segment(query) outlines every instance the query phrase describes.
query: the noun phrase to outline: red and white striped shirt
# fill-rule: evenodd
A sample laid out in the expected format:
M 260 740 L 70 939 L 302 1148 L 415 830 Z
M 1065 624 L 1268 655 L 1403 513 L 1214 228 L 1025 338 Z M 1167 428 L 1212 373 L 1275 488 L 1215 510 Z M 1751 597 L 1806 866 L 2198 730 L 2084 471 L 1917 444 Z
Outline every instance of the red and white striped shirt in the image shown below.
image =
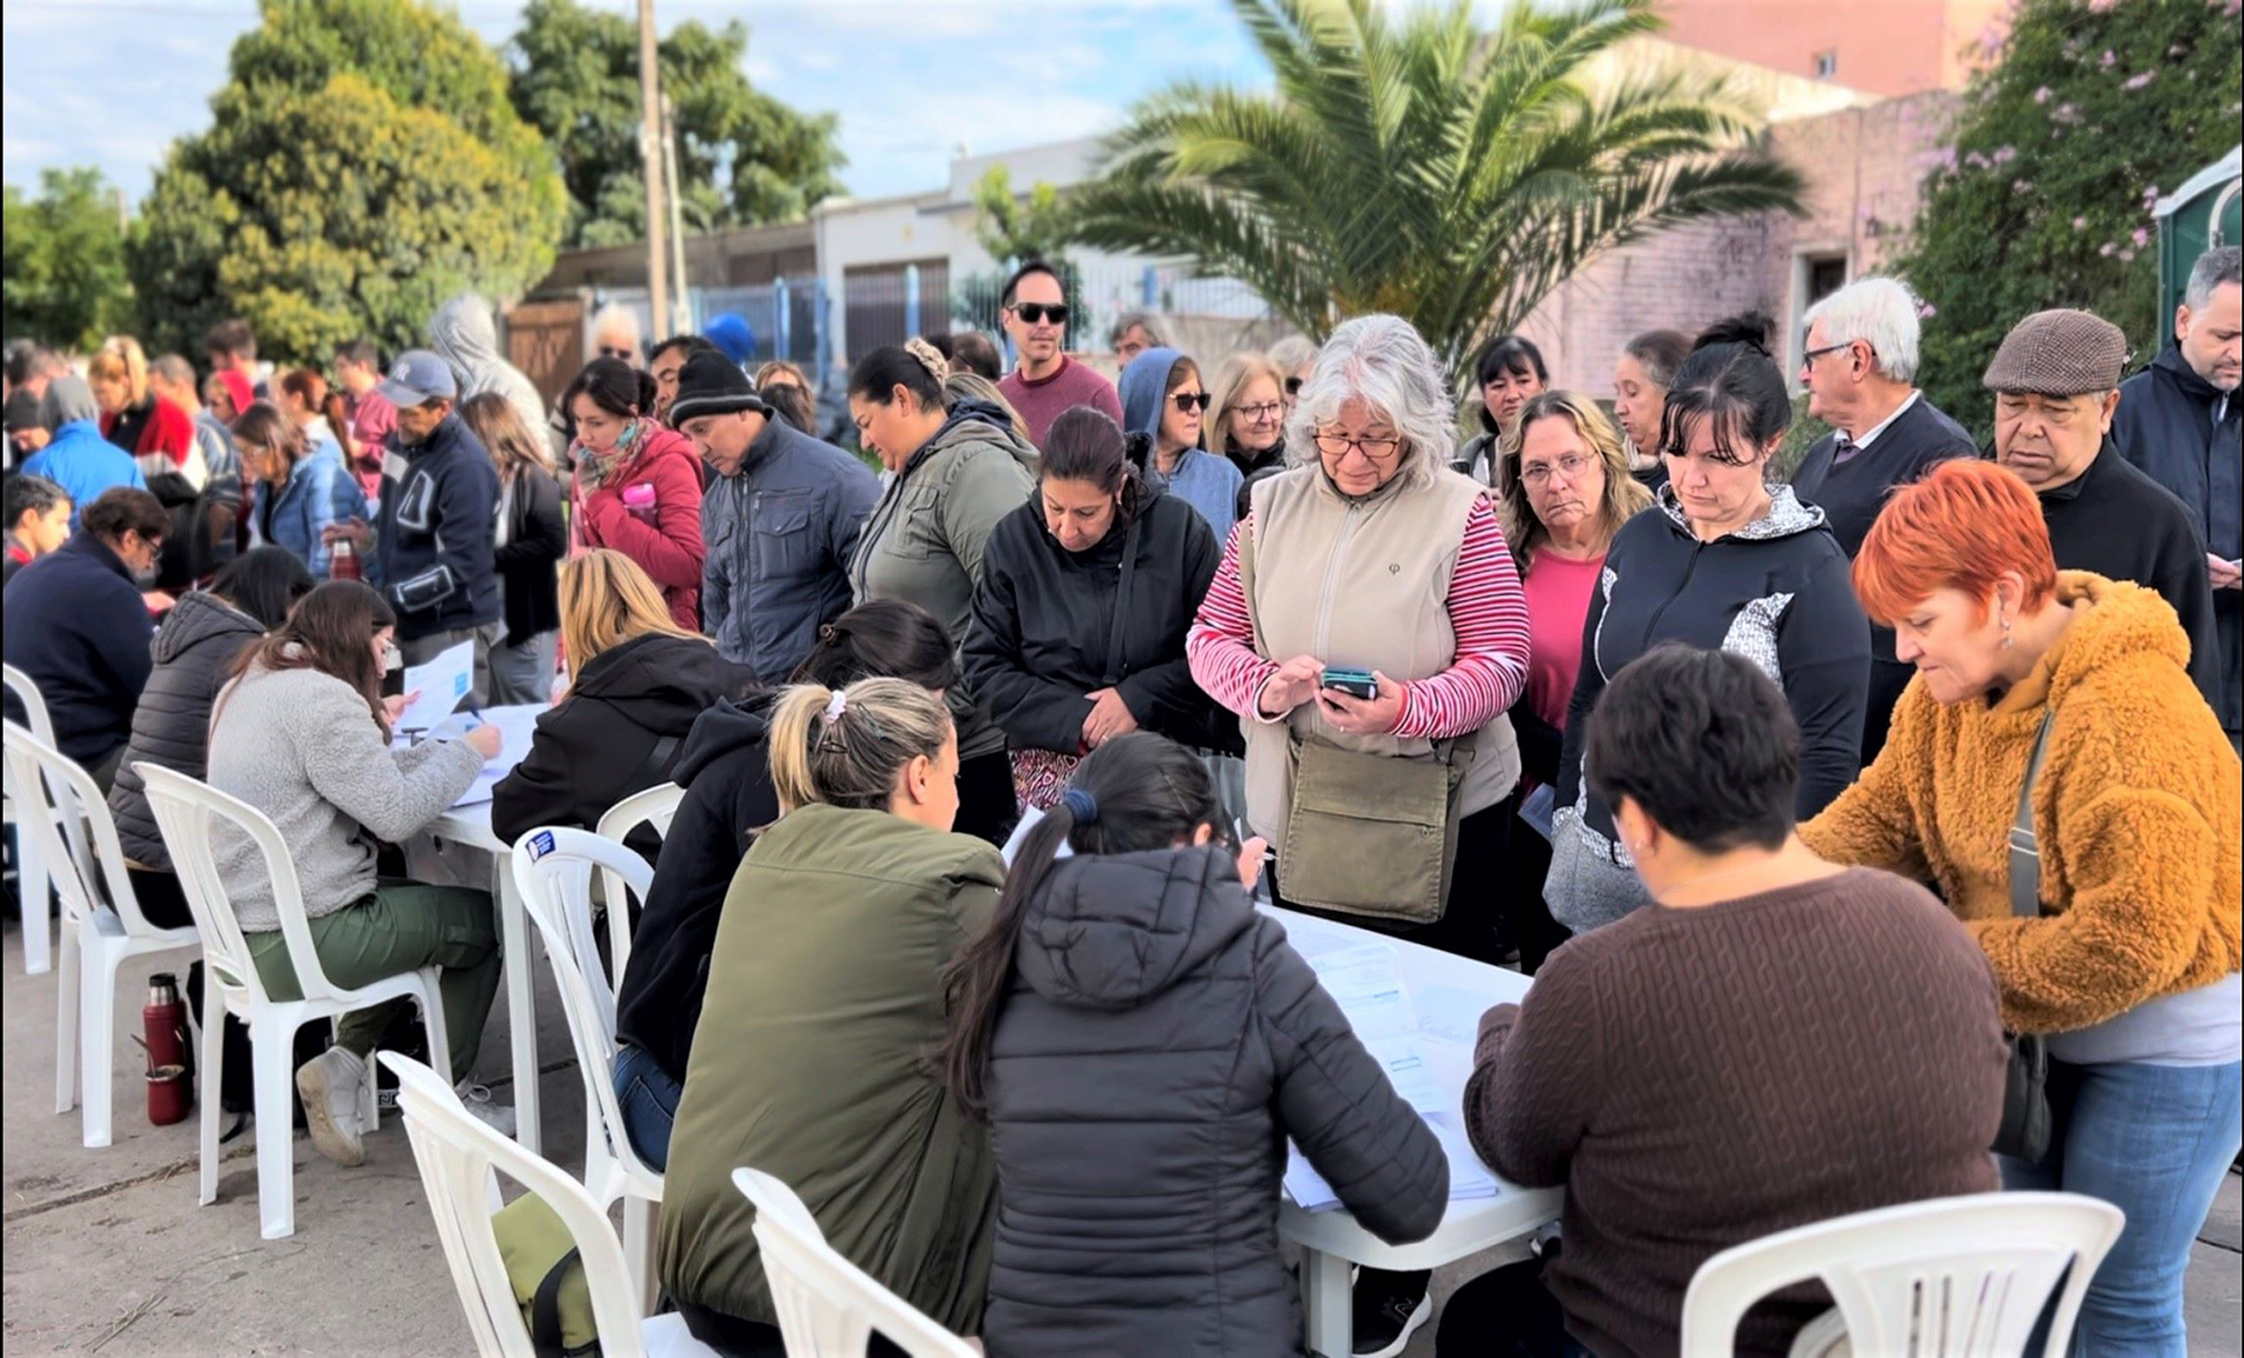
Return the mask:
M 1403 711 L 1392 735 L 1408 738 L 1448 739 L 1481 729 L 1511 707 L 1525 687 L 1529 650 L 1529 616 L 1519 576 L 1489 499 L 1481 497 L 1469 513 L 1445 605 L 1456 639 L 1457 655 L 1449 668 L 1431 678 L 1404 683 Z M 1254 520 L 1251 514 L 1235 527 L 1186 642 L 1187 658 L 1195 681 L 1222 706 L 1252 720 L 1271 721 L 1259 712 L 1257 696 L 1279 665 L 1255 651 L 1251 619 L 1239 574 L 1239 535 L 1253 532 Z

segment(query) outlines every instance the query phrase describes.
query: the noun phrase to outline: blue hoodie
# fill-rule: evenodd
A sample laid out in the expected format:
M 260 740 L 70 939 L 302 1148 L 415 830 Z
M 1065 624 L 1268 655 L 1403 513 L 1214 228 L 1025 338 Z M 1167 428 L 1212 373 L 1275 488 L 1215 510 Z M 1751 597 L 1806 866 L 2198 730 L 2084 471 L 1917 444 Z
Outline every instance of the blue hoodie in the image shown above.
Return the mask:
M 1149 483 L 1165 484 L 1169 492 L 1197 510 L 1213 530 L 1219 544 L 1227 542 L 1237 517 L 1237 501 L 1243 475 L 1228 459 L 1195 447 L 1183 450 L 1173 471 L 1165 477 L 1158 470 L 1152 453 L 1148 453 L 1144 471 Z M 1185 357 L 1174 348 L 1158 347 L 1144 351 L 1123 370 L 1118 386 L 1124 413 L 1124 432 L 1145 434 L 1157 441 L 1172 368 Z

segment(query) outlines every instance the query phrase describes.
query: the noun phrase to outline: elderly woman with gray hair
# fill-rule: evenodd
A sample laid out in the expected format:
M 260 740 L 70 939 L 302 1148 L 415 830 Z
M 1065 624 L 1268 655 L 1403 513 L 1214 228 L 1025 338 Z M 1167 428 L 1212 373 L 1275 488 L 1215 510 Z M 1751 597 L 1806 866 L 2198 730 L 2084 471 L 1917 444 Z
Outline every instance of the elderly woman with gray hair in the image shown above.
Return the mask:
M 1530 632 L 1521 581 L 1486 488 L 1449 469 L 1454 446 L 1452 405 L 1436 361 L 1422 338 L 1399 317 L 1375 314 L 1341 324 L 1314 360 L 1286 430 L 1289 470 L 1255 484 L 1185 645 L 1194 679 L 1221 705 L 1241 715 L 1247 750 L 1247 821 L 1277 847 L 1274 889 L 1284 902 L 1347 915 L 1463 956 L 1494 963 L 1504 857 L 1521 759 L 1506 712 L 1524 691 Z M 1358 1352 L 1394 1351 L 1427 1314 L 1425 1275 L 1379 1275 L 1366 1268 L 1356 1294 Z

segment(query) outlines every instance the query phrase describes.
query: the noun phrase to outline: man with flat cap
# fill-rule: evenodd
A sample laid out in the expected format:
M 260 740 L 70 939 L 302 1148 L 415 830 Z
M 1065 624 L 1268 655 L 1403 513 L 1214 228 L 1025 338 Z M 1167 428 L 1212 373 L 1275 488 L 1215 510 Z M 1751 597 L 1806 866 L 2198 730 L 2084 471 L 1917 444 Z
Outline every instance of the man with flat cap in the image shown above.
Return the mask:
M 2172 604 L 2191 643 L 2191 675 L 2217 712 L 2221 676 L 2205 547 L 2191 513 L 2175 496 L 2123 458 L 2110 436 L 2128 349 L 2121 329 L 2086 311 L 2054 308 L 2029 315 L 2008 333 L 1982 380 L 1995 397 L 1995 460 L 2027 481 L 2040 498 L 2057 566 L 2144 585 Z
M 727 659 L 750 666 L 764 684 L 785 684 L 816 642 L 818 629 L 851 606 L 847 569 L 863 522 L 880 492 L 871 470 L 847 453 L 777 420 L 737 364 L 722 352 L 704 349 L 684 361 L 669 418 L 715 475 L 703 501 L 703 531 L 707 544 L 701 596 L 704 629 Z

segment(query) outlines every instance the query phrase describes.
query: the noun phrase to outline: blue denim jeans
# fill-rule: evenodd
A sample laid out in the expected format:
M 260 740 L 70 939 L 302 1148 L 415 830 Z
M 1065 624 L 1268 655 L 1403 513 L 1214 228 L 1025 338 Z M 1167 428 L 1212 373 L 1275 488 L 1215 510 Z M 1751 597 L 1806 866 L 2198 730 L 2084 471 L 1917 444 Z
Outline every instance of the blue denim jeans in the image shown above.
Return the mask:
M 2038 1166 L 2007 1158 L 2000 1162 L 2004 1187 L 2014 1190 L 2058 1190 L 2086 1194 L 2112 1203 L 2126 1212 L 2126 1227 L 2090 1284 L 2071 1344 L 2075 1355 L 2127 1354 L 2132 1358 L 2183 1358 L 2187 1351 L 2183 1311 L 2184 1281 L 2192 1247 L 2244 1134 L 2239 1102 L 2244 1092 L 2244 1062 L 2196 1068 L 2127 1063 L 2084 1066 L 2051 1061 L 2048 1083 L 2053 1132 L 2049 1153 Z
M 645 1050 L 626 1042 L 620 1047 L 614 1068 L 613 1080 L 626 1135 L 635 1151 L 648 1166 L 658 1172 L 666 1170 L 668 1146 L 682 1089 Z

